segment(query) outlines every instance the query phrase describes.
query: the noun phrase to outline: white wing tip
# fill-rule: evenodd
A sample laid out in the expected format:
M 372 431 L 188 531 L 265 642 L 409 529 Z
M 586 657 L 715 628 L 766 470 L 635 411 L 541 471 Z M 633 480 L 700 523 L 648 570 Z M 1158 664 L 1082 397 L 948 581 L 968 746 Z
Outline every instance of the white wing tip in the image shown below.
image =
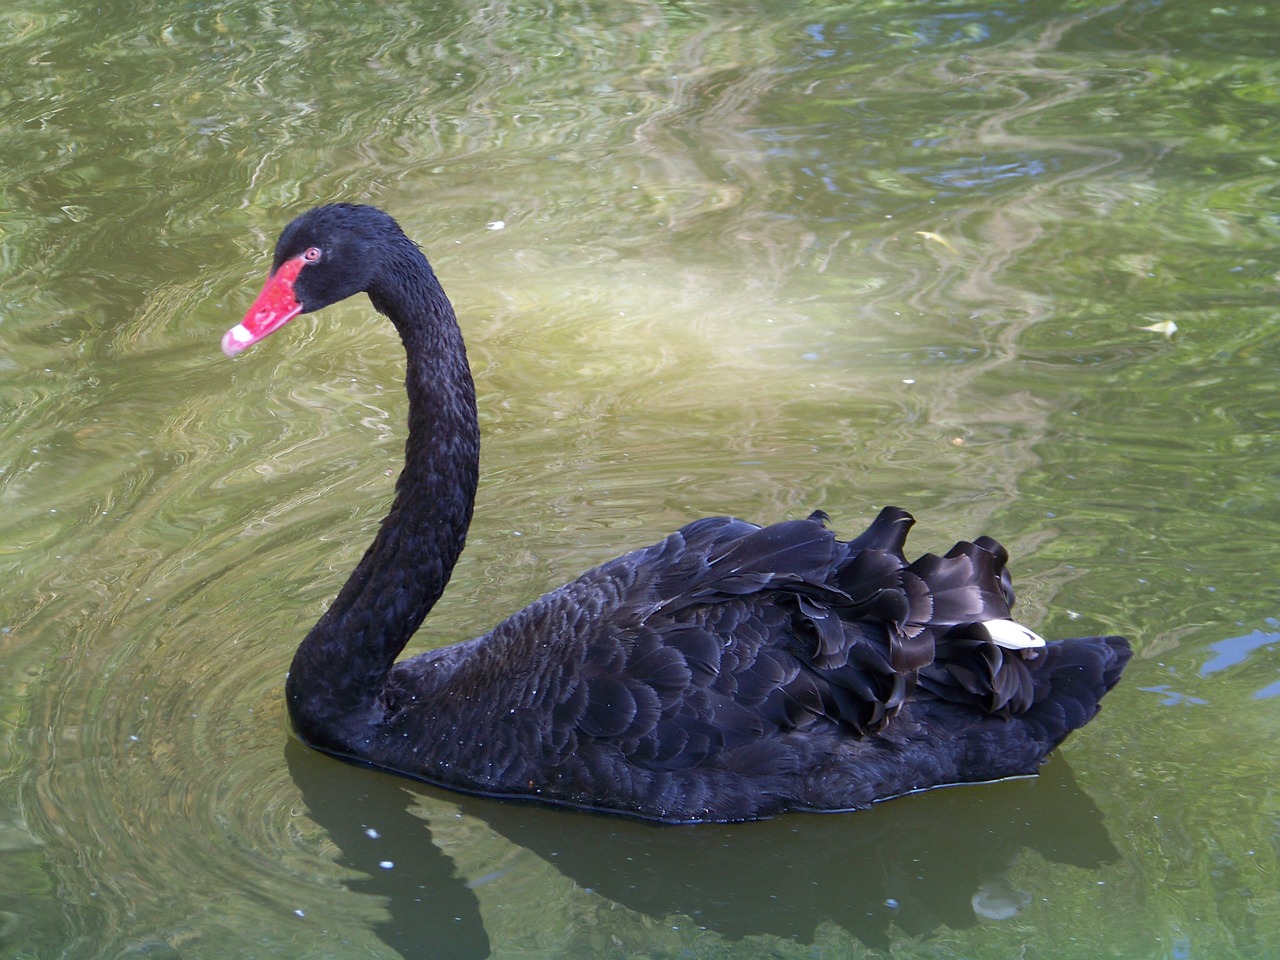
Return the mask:
M 1032 630 L 1012 620 L 1006 619 L 983 621 L 982 626 L 987 630 L 990 641 L 1003 648 L 1013 650 L 1022 650 L 1045 647 L 1047 642 Z

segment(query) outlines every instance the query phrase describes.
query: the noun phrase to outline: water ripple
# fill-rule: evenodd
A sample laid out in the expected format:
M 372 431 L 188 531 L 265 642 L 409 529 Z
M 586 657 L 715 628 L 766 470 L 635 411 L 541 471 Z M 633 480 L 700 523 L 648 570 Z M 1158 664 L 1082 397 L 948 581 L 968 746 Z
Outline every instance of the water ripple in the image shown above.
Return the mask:
M 1205 701 L 1155 722 L 1145 696 L 1109 701 L 1107 720 L 1070 744 L 1125 838 L 1124 862 L 1102 878 L 1144 905 L 1084 931 L 1077 917 L 1098 914 L 1094 876 L 1018 862 L 1046 891 L 1013 924 L 983 923 L 983 949 L 1013 955 L 1030 941 L 1142 954 L 1170 921 L 1195 924 L 1198 950 L 1257 954 L 1260 939 L 1230 916 L 1265 916 L 1264 900 L 1223 877 L 1266 872 L 1252 854 L 1272 812 L 1256 785 L 1274 782 L 1274 633 L 1276 414 L 1274 28 L 1253 9 L 1148 5 L 934 9 L 907 5 L 771 10 L 741 5 L 463 4 L 435 11 L 395 0 L 370 11 L 223 0 L 180 11 L 100 4 L 73 15 L 37 1 L 3 11 L 6 83 L 0 89 L 0 565 L 0 844 L 26 898 L 14 909 L 0 890 L 0 932 L 32 955 L 367 956 L 385 952 L 386 904 L 345 887 L 359 873 L 306 806 L 286 764 L 281 684 L 296 642 L 357 560 L 387 501 L 403 443 L 402 363 L 393 334 L 356 302 L 323 312 L 233 363 L 217 355 L 217 340 L 261 284 L 275 230 L 302 207 L 327 199 L 365 199 L 391 207 L 426 248 L 459 308 L 480 389 L 485 449 L 478 517 L 458 576 L 415 648 L 469 636 L 585 567 L 707 512 L 770 520 L 825 507 L 850 534 L 882 503 L 900 501 L 922 514 L 921 549 L 993 529 L 1015 550 L 1025 611 L 1055 632 L 1119 630 L 1138 640 L 1134 686 Z M 493 942 L 533 953 L 651 952 L 658 925 L 673 955 L 803 954 L 810 945 L 748 941 L 627 911 L 440 799 L 413 806 L 483 901 Z M 963 954 L 976 942 L 956 928 L 941 946 Z M 855 948 L 827 923 L 834 951 Z M 1173 339 L 1143 328 L 1173 319 Z

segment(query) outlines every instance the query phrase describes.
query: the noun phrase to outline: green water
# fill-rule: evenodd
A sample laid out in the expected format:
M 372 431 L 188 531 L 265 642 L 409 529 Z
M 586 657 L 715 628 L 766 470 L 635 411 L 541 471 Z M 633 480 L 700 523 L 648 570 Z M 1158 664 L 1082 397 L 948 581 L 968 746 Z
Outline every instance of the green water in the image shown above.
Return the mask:
M 1280 439 L 1280 5 L 1176 2 L 573 3 L 64 3 L 6 0 L 0 27 L 0 958 L 418 958 L 1273 957 L 1280 954 Z M 1138 654 L 1097 721 L 1068 742 L 1040 779 L 908 797 L 864 814 L 673 830 L 465 799 L 328 761 L 290 740 L 281 686 L 294 646 L 356 562 L 388 501 L 403 442 L 400 350 L 391 329 L 357 300 L 304 319 L 234 362 L 217 350 L 260 286 L 276 231 L 309 204 L 340 199 L 381 204 L 423 244 L 459 310 L 481 396 L 484 473 L 469 550 L 417 647 L 469 637 L 584 568 L 708 513 L 770 521 L 823 508 L 851 535 L 887 502 L 913 510 L 919 551 L 987 531 L 1011 548 L 1023 619 L 1047 635 L 1124 632 Z

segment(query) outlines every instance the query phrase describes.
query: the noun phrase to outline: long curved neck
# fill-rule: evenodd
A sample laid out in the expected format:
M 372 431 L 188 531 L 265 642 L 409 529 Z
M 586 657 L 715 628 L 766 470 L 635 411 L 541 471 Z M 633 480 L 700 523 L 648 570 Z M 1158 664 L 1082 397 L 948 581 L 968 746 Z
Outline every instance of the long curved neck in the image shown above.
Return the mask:
M 405 464 L 397 482 L 395 499 L 373 542 L 331 606 L 299 646 L 285 686 L 288 705 L 300 735 L 318 745 L 342 748 L 342 743 L 326 743 L 350 724 L 370 723 L 380 712 L 379 700 L 392 664 L 443 592 L 464 545 L 478 479 L 479 439 L 475 393 L 461 334 L 452 307 L 423 255 L 406 239 L 368 291 L 373 305 L 393 321 L 406 348 L 409 409 Z

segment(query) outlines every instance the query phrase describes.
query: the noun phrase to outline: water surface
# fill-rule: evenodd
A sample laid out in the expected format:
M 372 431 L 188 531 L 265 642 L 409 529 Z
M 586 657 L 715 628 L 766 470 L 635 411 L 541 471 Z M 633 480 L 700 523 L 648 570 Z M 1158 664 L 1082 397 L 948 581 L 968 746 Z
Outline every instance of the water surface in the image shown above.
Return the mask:
M 0 12 L 0 952 L 15 957 L 1009 957 L 1268 957 L 1280 952 L 1280 605 L 1274 546 L 1280 538 L 1280 138 L 1280 6 L 1177 3 L 634 3 L 130 4 L 16 0 Z M 217 345 L 259 288 L 276 232 L 306 206 L 335 199 L 379 203 L 422 243 L 459 310 L 481 399 L 484 473 L 468 552 L 415 650 L 471 636 L 584 568 L 709 513 L 770 521 L 825 508 L 847 536 L 888 502 L 913 510 L 919 551 L 988 531 L 1012 550 L 1022 618 L 1047 635 L 1124 632 L 1138 653 L 1098 720 L 1067 743 L 1039 779 L 913 796 L 852 817 L 787 817 L 765 824 L 675 830 L 462 798 L 317 757 L 290 738 L 281 687 L 294 646 L 359 557 L 388 501 L 403 442 L 402 358 L 393 331 L 357 300 L 306 318 L 234 362 Z

